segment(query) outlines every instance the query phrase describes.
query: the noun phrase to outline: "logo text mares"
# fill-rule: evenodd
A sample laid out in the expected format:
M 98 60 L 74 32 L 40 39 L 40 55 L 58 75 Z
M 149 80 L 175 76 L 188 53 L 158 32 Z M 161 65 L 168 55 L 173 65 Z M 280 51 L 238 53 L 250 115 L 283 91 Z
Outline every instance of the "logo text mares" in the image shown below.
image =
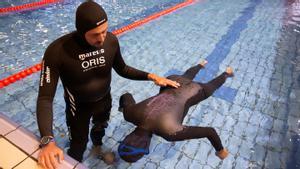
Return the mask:
M 104 49 L 99 49 L 101 50 L 98 50 L 90 52 L 83 54 L 79 54 L 79 58 L 80 60 L 84 60 L 89 57 L 95 56 L 101 54 L 105 53 L 104 52 Z

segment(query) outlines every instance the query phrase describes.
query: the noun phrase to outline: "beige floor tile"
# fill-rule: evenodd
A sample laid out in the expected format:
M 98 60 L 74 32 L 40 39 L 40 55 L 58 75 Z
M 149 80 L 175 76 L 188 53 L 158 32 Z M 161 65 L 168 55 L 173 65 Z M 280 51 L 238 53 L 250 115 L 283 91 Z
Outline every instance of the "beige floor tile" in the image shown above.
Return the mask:
M 10 169 L 15 166 L 27 157 L 27 155 L 20 150 L 5 139 L 3 137 L 1 138 L 0 139 L 0 151 L 1 149 L 0 158 L 0 168 L 6 169 Z
M 38 165 L 36 161 L 30 158 L 27 158 L 26 160 L 14 168 L 15 169 L 43 169 L 42 167 Z

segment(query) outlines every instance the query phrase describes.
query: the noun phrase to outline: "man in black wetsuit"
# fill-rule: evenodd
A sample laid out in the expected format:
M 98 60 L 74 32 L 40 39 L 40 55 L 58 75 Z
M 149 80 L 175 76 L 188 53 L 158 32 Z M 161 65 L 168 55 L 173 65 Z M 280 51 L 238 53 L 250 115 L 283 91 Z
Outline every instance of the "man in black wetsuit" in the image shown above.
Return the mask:
M 153 80 L 157 85 L 177 87 L 180 85 L 177 82 L 152 74 L 141 71 L 126 65 L 121 55 L 119 43 L 115 35 L 107 31 L 108 27 L 107 15 L 101 6 L 94 2 L 90 1 L 81 4 L 76 11 L 76 31 L 61 37 L 49 45 L 44 55 L 40 80 L 40 85 L 37 103 L 37 119 L 40 132 L 42 137 L 41 142 L 42 149 L 38 159 L 39 163 L 48 168 L 55 168 L 57 165 L 57 156 L 61 160 L 63 157 L 63 151 L 55 145 L 55 141 L 52 129 L 53 114 L 52 105 L 58 80 L 60 78 L 64 88 L 66 107 L 66 119 L 70 134 L 70 148 L 67 153 L 76 160 L 81 161 L 88 141 L 89 125 L 91 117 L 94 124 L 90 134 L 93 144 L 96 146 L 102 145 L 102 137 L 104 136 L 111 109 L 111 96 L 110 92 L 111 74 L 112 68 L 121 76 L 129 79 L 138 80 Z
M 127 162 L 135 162 L 144 156 L 143 155 L 149 153 L 149 147 L 152 136 L 153 133 L 162 137 L 169 141 L 180 141 L 189 139 L 208 138 L 216 151 L 216 155 L 223 160 L 228 155 L 228 151 L 223 147 L 220 139 L 214 128 L 210 127 L 187 126 L 181 125 L 190 107 L 198 103 L 212 95 L 216 89 L 218 89 L 225 81 L 227 77 L 233 76 L 233 71 L 229 66 L 226 71 L 216 78 L 205 84 L 192 81 L 195 76 L 198 72 L 207 62 L 206 60 L 199 65 L 194 66 L 190 68 L 182 75 L 173 75 L 166 77 L 177 81 L 182 85 L 176 89 L 168 87 L 161 87 L 159 94 L 138 103 L 135 103 L 135 101 L 131 94 L 127 93 L 122 95 L 120 99 L 120 111 L 122 109 L 125 120 L 130 122 L 137 126 L 135 130 L 125 137 L 125 138 L 120 144 L 118 150 L 120 157 Z

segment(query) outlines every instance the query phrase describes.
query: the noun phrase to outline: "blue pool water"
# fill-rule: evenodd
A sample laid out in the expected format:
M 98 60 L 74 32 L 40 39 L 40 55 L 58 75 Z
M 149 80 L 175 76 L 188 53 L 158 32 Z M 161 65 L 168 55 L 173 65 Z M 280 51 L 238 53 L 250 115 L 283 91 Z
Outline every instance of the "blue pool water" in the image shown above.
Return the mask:
M 0 52 L 2 60 L 0 67 L 0 77 L 1 79 L 19 71 L 29 66 L 40 62 L 45 49 L 50 43 L 61 35 L 75 30 L 74 21 L 76 7 L 83 1 L 66 0 L 63 3 L 53 4 L 40 9 L 17 13 L 12 13 L 8 15 L 0 16 L 1 21 L 0 24 Z M 151 14 L 151 13 L 165 9 L 178 3 L 184 0 L 158 0 L 142 2 L 143 1 L 131 0 L 129 4 L 126 0 L 121 2 L 108 0 L 102 0 L 101 3 L 108 14 L 110 27 L 111 31 L 119 28 Z M 22 1 L 14 1 L 14 4 L 26 4 Z M 16 50 L 7 46 L 19 46 Z M 0 2 L 0 4 L 6 4 L 9 2 Z M 27 1 L 31 3 L 35 1 Z
M 235 72 L 234 78 L 227 80 L 223 87 L 210 98 L 191 108 L 184 122 L 189 125 L 206 126 L 212 126 L 217 130 L 225 147 L 229 149 L 230 155 L 226 160 L 220 161 L 214 154 L 213 148 L 206 139 L 189 140 L 172 144 L 159 137 L 154 136 L 150 148 L 150 154 L 138 162 L 130 165 L 119 159 L 114 166 L 107 166 L 97 156 L 93 155 L 90 142 L 84 158 L 84 164 L 90 168 L 179 168 L 204 169 L 217 168 L 227 169 L 260 168 L 274 169 L 279 168 L 287 168 L 291 169 L 300 168 L 300 28 L 300 2 L 296 0 L 199 0 L 195 3 L 119 36 L 123 56 L 128 64 L 147 71 L 154 72 L 162 76 L 172 73 L 181 73 L 192 65 L 197 64 L 202 58 L 209 61 L 207 67 L 196 76 L 195 80 L 205 82 L 220 74 L 229 65 L 233 67 Z M 74 11 L 80 1 L 65 2 L 37 10 L 0 16 L 0 79 L 8 76 L 40 61 L 45 49 L 50 42 L 60 36 L 74 29 Z M 14 121 L 21 124 L 37 135 L 39 135 L 35 118 L 35 110 L 39 75 L 35 74 L 0 90 L 0 111 L 4 112 Z M 136 100 L 140 101 L 157 93 L 159 88 L 150 82 L 131 81 L 120 77 L 114 73 L 112 83 L 113 106 L 109 125 L 104 140 L 106 147 L 116 151 L 119 141 L 133 129 L 133 125 L 125 121 L 121 113 L 117 111 L 119 95 L 127 91 L 133 93 Z M 111 30 L 119 28 L 133 21 L 181 2 L 168 0 L 142 1 L 133 0 L 127 1 L 111 0 L 100 1 L 109 14 Z M 54 129 L 59 145 L 66 150 L 68 145 L 64 115 L 63 88 L 59 85 L 56 94 L 54 105 Z M 0 2 L 1 7 L 10 3 Z

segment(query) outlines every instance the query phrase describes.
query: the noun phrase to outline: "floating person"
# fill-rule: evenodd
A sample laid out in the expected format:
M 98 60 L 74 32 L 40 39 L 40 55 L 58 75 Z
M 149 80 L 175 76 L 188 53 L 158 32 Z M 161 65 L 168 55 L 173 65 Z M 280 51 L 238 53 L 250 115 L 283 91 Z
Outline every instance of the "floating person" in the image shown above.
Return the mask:
M 183 75 L 171 75 L 166 78 L 179 82 L 182 86 L 176 89 L 169 87 L 161 87 L 158 95 L 156 95 L 140 102 L 136 103 L 132 95 L 128 93 L 123 94 L 120 98 L 120 105 L 119 110 L 123 112 L 125 120 L 130 122 L 137 126 L 134 131 L 129 134 L 125 138 L 120 144 L 118 148 L 118 153 L 122 159 L 128 162 L 136 162 L 145 155 L 149 153 L 149 146 L 153 134 L 155 134 L 162 137 L 168 141 L 181 141 L 190 139 L 207 138 L 211 143 L 216 151 L 216 155 L 223 160 L 228 156 L 228 151 L 224 148 L 218 135 L 214 128 L 210 127 L 189 126 L 181 125 L 190 107 L 204 100 L 213 94 L 220 86 L 224 84 L 226 79 L 233 76 L 233 71 L 231 67 L 227 67 L 225 72 L 220 75 L 216 78 L 207 83 L 201 83 L 192 81 L 192 80 L 202 67 L 203 69 L 207 61 L 202 61 L 201 63 L 188 69 Z

